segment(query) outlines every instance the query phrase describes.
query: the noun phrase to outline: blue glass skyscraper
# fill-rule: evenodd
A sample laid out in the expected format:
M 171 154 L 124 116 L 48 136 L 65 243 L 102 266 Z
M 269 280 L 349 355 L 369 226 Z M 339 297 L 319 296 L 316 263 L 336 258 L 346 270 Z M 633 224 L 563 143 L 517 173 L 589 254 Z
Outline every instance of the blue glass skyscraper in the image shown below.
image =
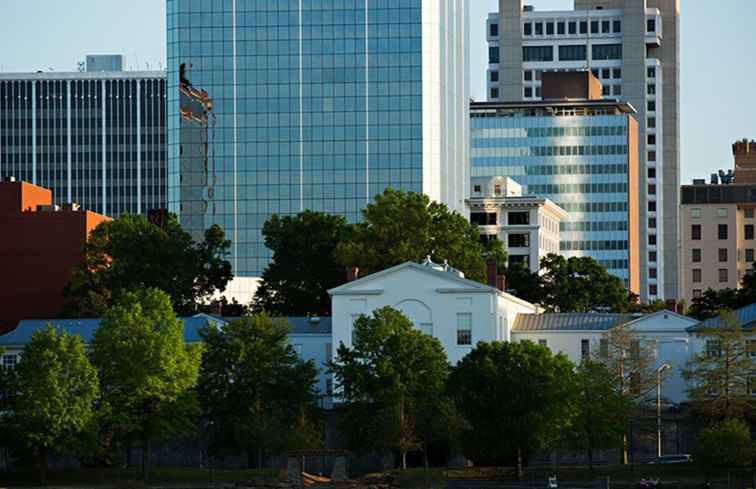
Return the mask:
M 345 215 L 351 222 L 359 219 L 362 207 L 388 186 L 421 192 L 463 213 L 469 182 L 469 129 L 466 0 L 167 0 L 168 30 L 168 208 L 179 215 L 183 226 L 196 235 L 217 222 L 233 241 L 231 261 L 238 276 L 260 276 L 271 256 L 264 246 L 261 228 L 272 213 L 293 214 L 308 209 Z

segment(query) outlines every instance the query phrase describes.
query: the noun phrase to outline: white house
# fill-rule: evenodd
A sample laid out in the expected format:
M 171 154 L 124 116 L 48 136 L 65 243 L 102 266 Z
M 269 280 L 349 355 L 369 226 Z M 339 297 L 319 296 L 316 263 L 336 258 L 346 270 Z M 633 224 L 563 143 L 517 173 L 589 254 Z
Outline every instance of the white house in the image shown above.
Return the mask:
M 332 298 L 332 341 L 335 349 L 342 343 L 351 347 L 353 323 L 361 315 L 369 315 L 374 311 L 385 306 L 391 306 L 404 312 L 418 329 L 438 339 L 444 348 L 451 363 L 455 364 L 472 350 L 479 341 L 510 341 L 511 329 L 518 314 L 532 314 L 538 312 L 537 307 L 491 286 L 465 279 L 462 273 L 446 265 L 440 265 L 427 260 L 422 264 L 408 262 L 344 284 L 329 291 Z
M 663 374 L 662 387 L 662 396 L 668 402 L 679 404 L 686 399 L 686 385 L 682 375 L 682 370 L 695 352 L 689 330 L 700 322 L 696 320 L 667 310 L 642 316 L 592 313 L 580 314 L 552 314 L 520 315 L 515 321 L 512 332 L 512 341 L 521 341 L 528 340 L 547 346 L 554 352 L 562 352 L 572 361 L 577 364 L 601 347 L 602 336 L 611 329 L 623 325 L 634 330 L 643 341 L 649 342 L 655 357 L 655 368 L 667 362 L 672 368 Z

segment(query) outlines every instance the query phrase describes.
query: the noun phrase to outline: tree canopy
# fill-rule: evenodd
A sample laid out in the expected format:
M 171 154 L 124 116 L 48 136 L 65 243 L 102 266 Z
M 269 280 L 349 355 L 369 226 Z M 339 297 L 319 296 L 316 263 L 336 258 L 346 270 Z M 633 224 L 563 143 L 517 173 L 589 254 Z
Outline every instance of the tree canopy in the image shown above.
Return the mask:
M 340 344 L 332 368 L 338 394 L 345 406 L 345 421 L 343 425 L 351 446 L 356 449 L 398 450 L 402 457 L 402 465 L 406 467 L 406 454 L 421 449 L 427 457 L 428 444 L 435 440 L 448 438 L 453 410 L 445 395 L 445 383 L 449 372 L 446 355 L 439 341 L 413 328 L 411 321 L 402 313 L 388 306 L 373 312 L 372 316 L 360 316 L 354 323 L 354 343 L 352 348 Z
M 197 384 L 200 360 L 200 347 L 184 344 L 183 323 L 175 316 L 168 294 L 156 289 L 146 289 L 136 292 L 128 292 L 121 295 L 117 303 L 106 311 L 92 341 L 92 359 L 99 372 L 101 409 L 110 416 L 109 424 L 114 427 L 115 435 L 127 440 L 134 438 L 141 440 L 143 476 L 148 481 L 151 442 L 156 438 L 184 431 L 191 427 L 193 418 L 199 413 L 194 390 Z
M 552 312 L 587 312 L 603 310 L 616 311 L 622 311 L 626 309 L 628 304 L 628 293 L 621 279 L 611 274 L 595 260 L 589 257 L 575 257 L 565 258 L 559 255 L 550 254 L 542 260 L 541 265 L 542 276 L 541 281 L 542 305 Z
M 221 227 L 214 225 L 206 231 L 203 242 L 195 243 L 189 234 L 182 229 L 175 215 L 169 215 L 163 224 L 159 226 L 150 222 L 143 216 L 125 214 L 118 218 L 102 223 L 93 230 L 84 248 L 84 259 L 74 271 L 73 276 L 64 292 L 66 300 L 63 315 L 77 317 L 97 317 L 118 300 L 120 294 L 131 290 L 155 288 L 165 291 L 170 297 L 174 309 L 180 314 L 190 314 L 196 311 L 198 305 L 209 300 L 213 293 L 224 290 L 232 276 L 230 264 L 225 258 L 230 246 Z
M 274 253 L 272 259 L 262 276 L 262 281 L 254 299 L 254 310 L 282 316 L 330 315 L 331 303 L 327 290 L 344 283 L 346 279 L 345 268 L 336 261 L 336 248 L 347 233 L 348 227 L 343 217 L 310 211 L 306 211 L 295 216 L 281 217 L 275 214 L 264 224 L 263 231 L 266 246 Z
M 93 415 L 93 402 L 98 391 L 97 372 L 88 360 L 81 338 L 64 332 L 60 334 L 49 324 L 45 329 L 35 332 L 26 345 L 16 367 L 12 385 L 15 392 L 11 405 L 11 424 L 18 439 L 37 456 L 41 473 L 40 481 L 44 486 L 46 479 L 46 459 L 50 451 L 73 447 L 77 436 L 86 428 Z
M 697 449 L 694 453 L 694 461 L 708 470 L 715 468 L 721 468 L 742 467 L 750 464 L 754 455 L 754 447 L 751 437 L 751 430 L 749 425 L 740 419 L 729 419 L 705 428 L 700 435 Z
M 431 201 L 427 195 L 388 188 L 362 211 L 363 218 L 339 244 L 336 255 L 342 265 L 358 267 L 361 274 L 370 274 L 408 261 L 421 262 L 429 255 L 435 262 L 446 262 L 464 273 L 468 278 L 481 282 L 486 281 L 486 256 L 502 258 L 504 252 L 498 240 L 488 246 L 482 244 L 476 227 L 463 216 L 450 210 L 445 204 Z
M 562 354 L 553 355 L 547 347 L 525 341 L 518 343 L 504 342 L 480 343 L 453 368 L 449 380 L 449 389 L 465 422 L 462 443 L 466 455 L 479 464 L 499 464 L 517 461 L 518 474 L 522 474 L 522 458 L 536 450 L 555 445 L 562 437 L 571 419 L 571 402 L 575 382 L 573 364 Z
M 235 454 L 246 452 L 251 467 L 256 457 L 259 467 L 263 453 L 304 448 L 315 448 L 320 445 L 320 419 L 317 407 L 318 393 L 316 388 L 317 370 L 314 363 L 301 360 L 288 342 L 289 324 L 283 319 L 274 319 L 266 314 L 261 313 L 230 322 L 221 329 L 211 324 L 201 332 L 205 344 L 200 375 L 199 394 L 204 420 L 209 433 L 211 451 L 217 454 Z

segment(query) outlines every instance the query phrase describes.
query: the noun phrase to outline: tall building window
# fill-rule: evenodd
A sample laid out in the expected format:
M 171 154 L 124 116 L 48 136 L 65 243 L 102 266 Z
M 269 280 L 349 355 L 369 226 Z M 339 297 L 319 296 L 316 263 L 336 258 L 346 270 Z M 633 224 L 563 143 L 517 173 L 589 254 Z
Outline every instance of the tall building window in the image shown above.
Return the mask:
M 648 255 L 649 259 L 648 257 L 649 262 L 653 262 L 652 263 L 657 261 L 657 252 L 655 251 L 649 251 Z
M 745 262 L 750 263 L 754 262 L 754 249 L 745 249 Z
M 511 212 L 511 211 L 507 213 L 508 223 L 510 225 L 530 225 L 530 212 Z
M 457 313 L 457 345 L 461 345 L 464 346 L 472 344 L 472 313 L 466 313 Z
M 549 35 L 554 35 L 554 23 L 552 22 L 548 22 L 546 25 L 546 34 Z
M 752 208 L 747 208 L 749 209 L 744 209 L 744 218 L 746 218 L 750 219 L 754 218 L 754 209 Z
M 649 212 L 656 212 L 657 207 L 655 201 L 649 201 L 647 205 L 648 211 Z
M 754 225 L 750 224 L 746 224 L 744 227 L 744 236 L 746 240 L 753 240 L 754 238 Z
M 542 61 L 553 61 L 554 51 L 552 46 L 527 46 L 523 48 L 523 62 Z
M 529 234 L 508 234 L 508 247 L 513 248 L 525 248 L 529 247 Z
M 649 271 L 649 278 L 652 279 L 657 279 L 658 271 L 658 269 L 656 268 L 650 268 Z
M 647 94 L 650 95 L 655 95 L 656 91 L 656 85 L 654 84 L 648 84 L 647 87 Z
M 591 33 L 594 34 L 598 34 L 599 32 L 599 21 L 591 21 Z
M 614 20 L 613 25 L 615 34 L 616 33 L 620 33 L 622 32 L 621 21 L 619 20 Z
M 692 262 L 696 263 L 701 262 L 702 250 L 698 248 L 695 248 L 691 250 L 691 258 Z
M 491 88 L 490 91 L 490 97 L 491 99 L 495 99 L 498 98 L 499 94 L 499 92 L 498 88 Z
M 564 35 L 565 33 L 565 22 L 561 21 L 557 23 L 557 34 L 560 35 Z
M 702 281 L 702 270 L 700 269 L 693 269 L 692 272 L 692 282 L 695 283 L 701 283 Z
M 523 75 L 524 80 L 527 81 L 532 81 L 533 79 L 533 71 L 531 70 L 524 70 Z
M 656 246 L 657 244 L 657 235 L 653 234 L 649 234 L 648 237 L 648 244 L 651 246 Z
M 656 151 L 648 151 L 647 158 L 648 162 L 656 162 L 657 155 Z
M 648 227 L 651 229 L 656 229 L 657 225 L 657 222 L 656 218 L 648 218 Z
M 533 88 L 531 87 L 524 87 L 524 98 L 532 98 L 533 94 Z
M 658 287 L 656 284 L 652 284 L 650 285 L 649 286 L 649 295 L 654 296 L 658 295 Z
M 577 33 L 577 23 L 575 22 L 569 22 L 568 25 L 568 33 L 571 35 L 573 35 Z
M 718 256 L 719 262 L 727 262 L 728 260 L 728 250 L 725 248 L 722 248 L 718 249 Z
M 498 64 L 499 62 L 499 47 L 493 46 L 489 48 L 489 63 L 492 64 Z
M 490 72 L 490 81 L 493 82 L 498 82 L 499 80 L 499 72 L 495 70 L 494 70 Z
M 621 79 L 622 77 L 622 69 L 620 68 L 614 68 L 613 71 L 613 78 L 616 79 Z
M 588 25 L 587 21 L 581 21 L 579 26 L 580 28 L 580 34 L 587 34 L 588 30 Z
M 696 224 L 691 226 L 691 236 L 692 240 L 701 240 L 701 225 Z
M 655 100 L 649 100 L 647 103 L 647 110 L 650 112 L 655 112 L 656 110 L 656 104 Z
M 592 59 L 597 60 L 618 60 L 622 59 L 622 44 L 602 44 L 600 45 L 592 45 Z
M 655 179 L 656 177 L 656 168 L 648 168 L 647 171 L 647 175 L 649 179 Z
M 728 217 L 728 209 L 726 208 L 718 208 L 717 211 L 717 216 L 720 218 L 724 218 Z
M 559 61 L 582 61 L 587 59 L 587 49 L 585 45 L 564 45 L 559 47 Z
M 535 35 L 543 35 L 543 24 L 539 22 L 535 23 Z
M 727 240 L 728 238 L 728 225 L 726 224 L 721 224 L 719 225 L 718 226 L 718 231 L 717 235 L 719 240 Z
M 647 32 L 650 33 L 655 33 L 656 31 L 656 20 L 654 19 L 648 19 L 647 22 Z
M 607 79 L 609 79 L 611 76 L 611 69 L 607 68 L 603 69 L 602 70 L 602 78 Z
M 728 282 L 728 269 L 719 269 L 718 272 L 719 283 L 724 283 Z
M 648 194 L 651 195 L 656 195 L 656 185 L 654 184 L 649 184 L 648 187 Z
M 497 225 L 497 212 L 473 212 L 470 216 L 470 222 L 478 226 Z
M 525 23 L 523 26 L 523 31 L 525 36 L 532 36 L 532 23 Z
M 647 121 L 647 124 L 648 128 L 656 128 L 656 118 L 654 117 L 649 117 Z
M 494 23 L 493 23 L 491 24 L 490 25 L 490 36 L 493 37 L 498 37 L 498 24 Z
M 691 210 L 691 218 L 700 218 L 701 216 L 701 209 L 699 208 L 694 208 L 692 209 Z
M 656 135 L 654 134 L 649 134 L 647 137 L 647 144 L 650 145 L 656 145 Z
M 647 70 L 647 77 L 650 78 L 656 78 L 656 68 L 654 67 L 648 67 Z
M 581 357 L 582 361 L 586 361 L 590 360 L 590 340 L 586 339 L 582 339 L 581 342 Z
M 611 22 L 608 20 L 603 20 L 601 24 L 601 32 L 604 33 L 610 33 L 611 31 Z

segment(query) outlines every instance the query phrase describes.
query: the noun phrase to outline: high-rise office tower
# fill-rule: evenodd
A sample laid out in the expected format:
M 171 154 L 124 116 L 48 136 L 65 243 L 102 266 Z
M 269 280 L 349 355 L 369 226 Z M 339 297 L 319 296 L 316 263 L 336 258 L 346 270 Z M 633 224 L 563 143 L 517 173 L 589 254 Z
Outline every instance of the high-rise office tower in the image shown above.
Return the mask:
M 99 71 L 102 66 L 117 67 L 119 57 L 109 56 L 105 59 L 92 56 L 95 71 L 73 72 L 0 73 L 0 175 L 46 187 L 52 191 L 54 205 L 77 201 L 84 209 L 115 217 L 125 212 L 146 214 L 150 209 L 166 209 L 165 72 Z
M 294 214 L 306 209 L 344 215 L 351 221 L 359 221 L 361 209 L 388 186 L 421 192 L 463 213 L 469 184 L 468 119 L 467 0 L 167 0 L 168 30 L 168 134 L 169 209 L 179 214 L 182 224 L 196 236 L 215 222 L 223 227 L 233 243 L 230 259 L 238 276 L 260 276 L 272 255 L 264 246 L 262 226 L 272 213 Z
M 643 299 L 679 297 L 679 115 L 679 0 L 575 0 L 575 11 L 536 11 L 521 0 L 499 0 L 499 13 L 490 14 L 487 24 L 489 46 L 488 101 L 540 100 L 542 72 L 554 70 L 591 70 L 603 83 L 604 96 L 625 100 L 637 108 L 640 130 L 641 176 L 637 190 L 641 200 L 640 238 L 641 246 L 641 295 Z

